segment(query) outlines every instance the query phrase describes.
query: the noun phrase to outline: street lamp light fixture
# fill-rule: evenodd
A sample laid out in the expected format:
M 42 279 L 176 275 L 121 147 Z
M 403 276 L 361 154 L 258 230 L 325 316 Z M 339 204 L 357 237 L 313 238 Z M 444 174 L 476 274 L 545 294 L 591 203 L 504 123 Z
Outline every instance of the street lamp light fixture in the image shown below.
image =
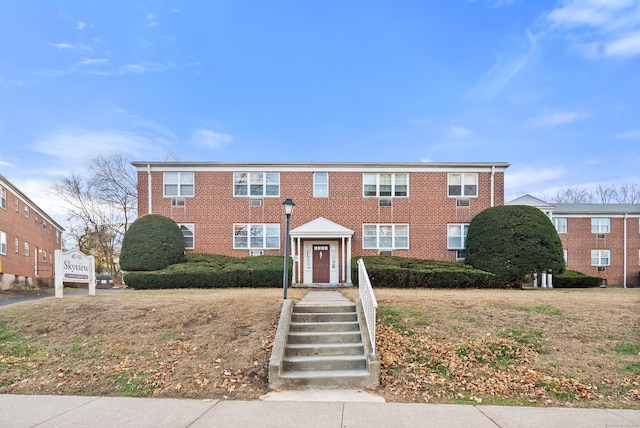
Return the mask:
M 285 241 L 284 264 L 283 281 L 284 299 L 287 300 L 287 291 L 289 279 L 288 276 L 289 249 L 289 239 L 290 217 L 293 211 L 295 204 L 292 199 L 287 198 L 283 203 L 286 218 Z

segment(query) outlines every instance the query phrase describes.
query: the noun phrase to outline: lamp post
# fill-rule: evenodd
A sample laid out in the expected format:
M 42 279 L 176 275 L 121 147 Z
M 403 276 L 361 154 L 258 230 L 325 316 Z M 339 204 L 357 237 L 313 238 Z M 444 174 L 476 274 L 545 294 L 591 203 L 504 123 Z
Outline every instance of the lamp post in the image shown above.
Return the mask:
M 293 209 L 295 205 L 293 201 L 288 197 L 283 203 L 286 218 L 285 241 L 284 267 L 283 278 L 284 299 L 287 300 L 287 289 L 289 280 L 288 277 L 289 248 L 289 239 L 290 217 L 292 213 Z

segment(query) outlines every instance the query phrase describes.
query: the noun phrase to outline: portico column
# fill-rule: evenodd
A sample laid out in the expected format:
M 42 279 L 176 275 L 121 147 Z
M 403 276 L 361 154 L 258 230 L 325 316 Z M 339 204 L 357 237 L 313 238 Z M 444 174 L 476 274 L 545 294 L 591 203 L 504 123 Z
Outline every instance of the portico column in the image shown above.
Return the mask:
M 352 237 L 347 237 L 347 283 L 350 284 L 352 283 L 351 274 L 351 247 Z

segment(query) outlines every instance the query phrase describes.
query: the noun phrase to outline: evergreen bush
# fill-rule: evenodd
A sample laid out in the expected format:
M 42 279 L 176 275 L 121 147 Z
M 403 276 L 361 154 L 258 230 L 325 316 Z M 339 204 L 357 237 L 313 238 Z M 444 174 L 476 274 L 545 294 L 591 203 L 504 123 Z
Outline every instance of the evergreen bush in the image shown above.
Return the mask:
M 120 257 L 120 266 L 125 271 L 154 271 L 162 269 L 172 264 L 183 262 L 185 258 L 185 250 L 183 234 L 179 227 L 173 220 L 163 216 L 154 214 L 149 214 L 136 219 L 131 225 L 124 235 Z
M 506 285 L 518 286 L 523 283 L 534 273 L 551 269 L 555 273 L 562 273 L 564 269 L 564 260 L 562 244 L 555 228 L 550 219 L 540 210 L 534 207 L 521 205 L 507 205 L 485 209 L 473 218 L 469 226 L 466 243 L 467 254 L 465 262 L 476 268 L 496 274 L 496 280 Z

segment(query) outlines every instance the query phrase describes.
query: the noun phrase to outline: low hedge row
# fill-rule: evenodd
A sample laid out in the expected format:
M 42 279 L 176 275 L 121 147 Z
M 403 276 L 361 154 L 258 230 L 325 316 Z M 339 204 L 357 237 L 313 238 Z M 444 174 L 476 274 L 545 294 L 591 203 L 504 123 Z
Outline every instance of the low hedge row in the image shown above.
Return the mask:
M 366 268 L 373 287 L 414 288 L 507 288 L 506 284 L 502 285 L 496 282 L 494 274 L 479 270 L 460 262 L 450 262 L 409 258 L 394 256 L 367 256 L 352 259 L 352 278 L 354 283 L 358 283 L 358 259 L 362 258 Z
M 602 278 L 590 276 L 584 274 L 576 271 L 566 270 L 563 273 L 553 276 L 553 288 L 587 288 L 600 287 L 603 281 Z
M 194 288 L 228 288 L 233 287 L 256 288 L 277 288 L 282 286 L 284 262 L 283 257 L 275 256 L 243 257 L 236 257 L 206 254 L 189 254 L 185 263 L 171 265 L 164 269 L 158 271 L 144 272 L 129 272 L 124 275 L 124 281 L 128 287 L 136 289 Z

